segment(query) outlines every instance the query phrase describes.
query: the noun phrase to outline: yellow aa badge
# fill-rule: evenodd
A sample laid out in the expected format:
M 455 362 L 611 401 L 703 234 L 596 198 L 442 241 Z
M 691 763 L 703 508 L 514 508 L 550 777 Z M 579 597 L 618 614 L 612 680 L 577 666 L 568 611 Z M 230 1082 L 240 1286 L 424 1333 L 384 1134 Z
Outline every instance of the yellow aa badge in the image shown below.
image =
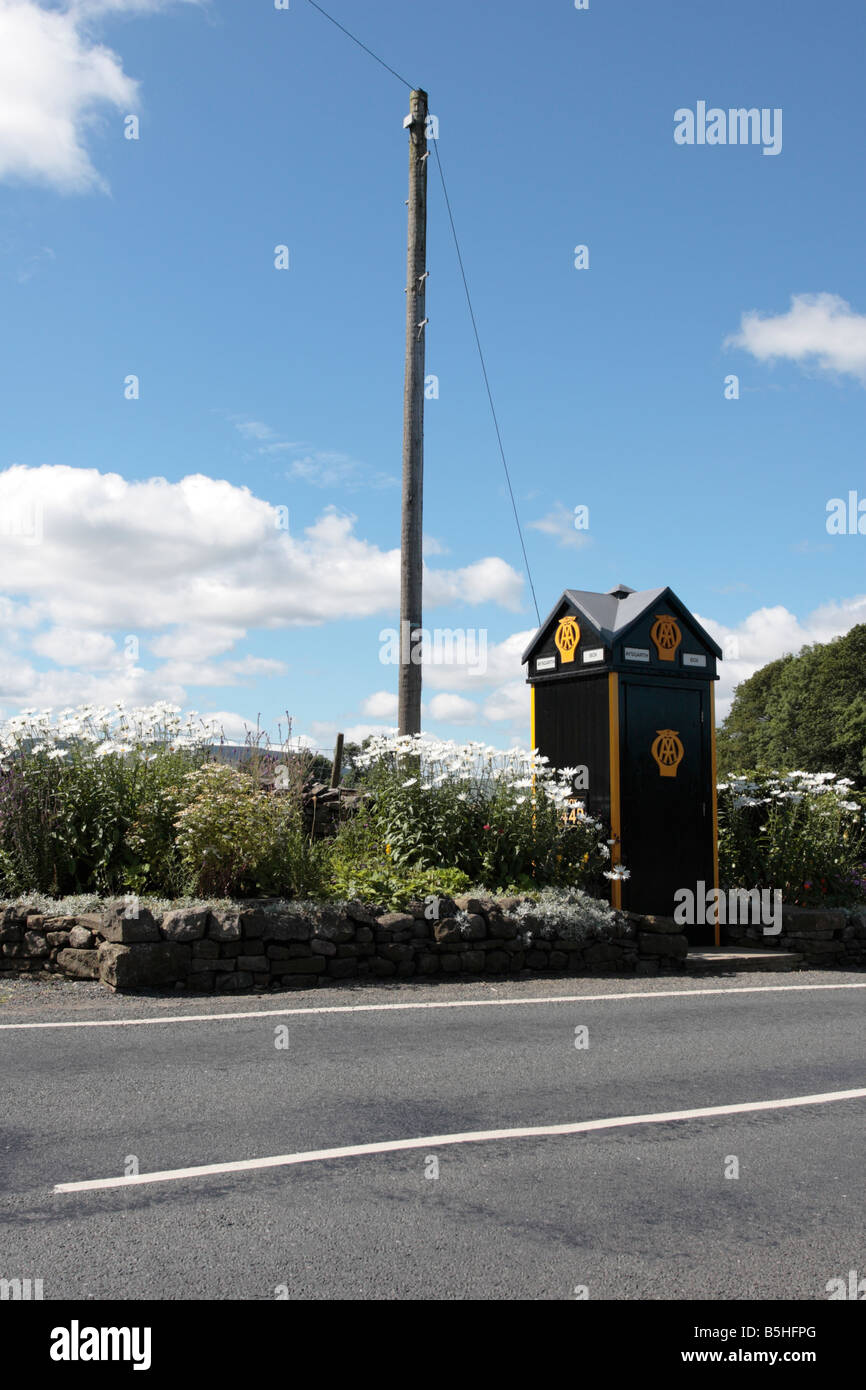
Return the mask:
M 669 615 L 656 615 L 656 619 L 650 631 L 650 636 L 655 646 L 660 660 L 672 662 L 675 658 L 676 651 L 682 640 L 681 632 L 678 624 L 674 618 Z
M 554 638 L 555 644 L 560 654 L 563 663 L 570 663 L 574 661 L 575 652 L 580 640 L 580 630 L 575 616 L 571 615 L 561 618 Z
M 651 753 L 659 768 L 660 775 L 664 777 L 676 777 L 678 767 L 684 756 L 684 749 L 676 731 L 669 729 L 657 731 L 657 736 L 651 745 Z

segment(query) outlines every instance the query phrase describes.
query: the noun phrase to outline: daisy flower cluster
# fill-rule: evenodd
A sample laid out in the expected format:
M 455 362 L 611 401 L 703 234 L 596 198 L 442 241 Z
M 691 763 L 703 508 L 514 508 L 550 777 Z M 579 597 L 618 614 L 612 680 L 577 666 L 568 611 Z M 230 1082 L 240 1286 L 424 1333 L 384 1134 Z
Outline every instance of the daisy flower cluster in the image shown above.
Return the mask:
M 766 806 L 787 801 L 796 804 L 810 797 L 822 797 L 826 799 L 824 810 L 842 810 L 858 814 L 862 811 L 860 804 L 850 799 L 850 788 L 855 785 L 852 779 L 838 776 L 833 772 L 811 773 L 803 771 L 793 771 L 782 774 L 769 774 L 764 777 L 746 776 L 731 776 L 727 782 L 719 783 L 717 789 L 720 793 L 731 792 L 734 811 L 745 807 Z
M 864 898 L 866 843 L 861 796 L 853 790 L 854 780 L 829 772 L 814 773 L 797 770 L 736 775 L 718 784 L 720 870 L 727 887 L 769 887 L 782 889 L 785 901 L 801 905 L 825 902 L 847 903 Z
M 611 857 L 604 839 L 610 832 L 588 813 L 573 785 L 579 768 L 552 769 L 548 758 L 537 750 L 514 747 L 502 750 L 482 742 L 455 743 L 422 734 L 409 736 L 388 734 L 371 737 L 355 762 L 372 795 L 371 820 L 391 862 L 396 865 L 450 865 L 490 888 L 527 882 L 573 884 L 584 882 L 598 885 L 603 869 L 620 877 L 620 866 L 604 864 Z
M 459 795 L 466 800 L 472 791 L 490 793 L 500 785 L 516 792 L 515 803 L 521 804 L 543 793 L 559 808 L 575 804 L 575 794 L 571 785 L 578 768 L 567 768 L 556 771 L 549 767 L 549 759 L 536 750 L 526 750 L 518 747 L 502 750 L 480 742 L 455 743 L 423 735 L 385 735 L 371 736 L 356 761 L 358 766 L 364 768 L 383 766 L 396 769 L 403 765 L 410 774 L 401 784 L 405 789 L 414 786 L 432 790 L 449 783 L 460 783 L 464 789 Z
M 52 709 L 26 709 L 0 724 L 0 767 L 23 754 L 44 754 L 51 760 L 68 759 L 73 751 L 88 753 L 99 759 L 115 754 L 141 753 L 146 757 L 157 748 L 179 749 L 184 748 L 197 749 L 212 742 L 219 729 L 204 721 L 196 711 L 191 711 L 183 718 L 180 707 L 165 702 L 129 709 L 120 700 L 112 706 L 83 705 L 65 709 L 55 715 Z

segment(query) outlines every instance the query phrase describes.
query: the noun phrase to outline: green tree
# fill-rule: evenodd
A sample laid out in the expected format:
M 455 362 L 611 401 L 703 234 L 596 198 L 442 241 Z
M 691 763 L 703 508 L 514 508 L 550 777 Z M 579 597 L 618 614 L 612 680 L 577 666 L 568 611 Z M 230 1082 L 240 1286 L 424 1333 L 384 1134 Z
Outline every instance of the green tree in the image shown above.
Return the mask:
M 788 655 L 767 665 L 737 687 L 732 708 L 719 734 L 718 745 L 720 775 L 751 770 L 780 770 L 829 771 L 854 779 L 860 785 L 866 784 L 866 623 L 828 643 L 805 646 L 797 656 Z

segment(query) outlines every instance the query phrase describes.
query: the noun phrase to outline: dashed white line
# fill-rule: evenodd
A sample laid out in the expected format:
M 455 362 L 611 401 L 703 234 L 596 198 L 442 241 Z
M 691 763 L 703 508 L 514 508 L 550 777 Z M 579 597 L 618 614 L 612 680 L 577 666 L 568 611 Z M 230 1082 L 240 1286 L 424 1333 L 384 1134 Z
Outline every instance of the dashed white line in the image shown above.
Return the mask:
M 101 1190 L 205 1177 L 422 1148 L 438 1148 L 463 1144 L 571 1135 L 602 1130 L 791 1108 L 866 1098 L 866 1088 L 852 1090 L 641 1115 L 621 1116 L 564 1124 L 434 1135 L 309 1151 L 125 1176 L 56 1184 L 53 1190 L 56 1194 Z
M 525 1006 L 552 1004 L 624 1001 L 635 999 L 659 999 L 769 992 L 817 991 L 866 989 L 866 983 L 752 986 L 597 994 L 552 996 L 535 998 L 475 999 L 439 1001 L 421 1001 L 335 1006 L 312 1006 L 269 1010 L 180 1015 L 126 1019 L 49 1021 L 0 1024 L 0 1031 L 145 1026 L 160 1024 L 191 1023 L 244 1019 L 293 1016 L 486 1007 Z

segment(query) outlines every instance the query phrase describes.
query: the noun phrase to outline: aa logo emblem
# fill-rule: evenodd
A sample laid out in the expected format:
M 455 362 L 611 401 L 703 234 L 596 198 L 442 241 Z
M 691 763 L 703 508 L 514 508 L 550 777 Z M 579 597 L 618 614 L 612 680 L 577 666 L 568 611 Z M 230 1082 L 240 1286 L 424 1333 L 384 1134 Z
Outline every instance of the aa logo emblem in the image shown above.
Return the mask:
M 563 663 L 570 663 L 574 661 L 575 652 L 580 640 L 580 630 L 574 615 L 561 618 L 554 639 Z
M 659 768 L 662 777 L 676 777 L 678 767 L 684 756 L 684 749 L 676 731 L 669 729 L 657 731 L 657 736 L 651 746 L 651 753 Z
M 656 615 L 656 619 L 650 631 L 650 636 L 656 648 L 657 654 L 660 660 L 674 662 L 676 651 L 682 640 L 681 632 L 678 624 L 674 618 L 669 615 Z

